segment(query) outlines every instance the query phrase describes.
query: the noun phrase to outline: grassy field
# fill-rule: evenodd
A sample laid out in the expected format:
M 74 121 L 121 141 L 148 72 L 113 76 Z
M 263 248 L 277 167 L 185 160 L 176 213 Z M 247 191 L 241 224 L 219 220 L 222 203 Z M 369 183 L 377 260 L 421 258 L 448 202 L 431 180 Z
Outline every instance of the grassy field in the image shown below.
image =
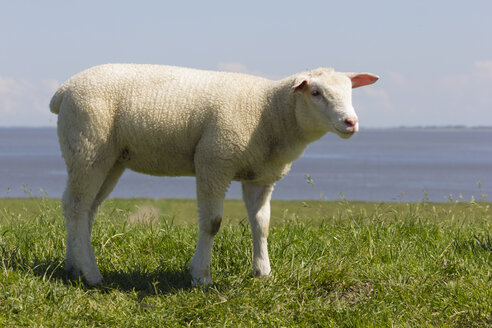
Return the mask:
M 251 272 L 251 238 L 245 212 L 241 201 L 226 201 L 223 227 L 217 236 L 212 259 L 212 273 L 216 284 L 209 288 L 192 288 L 187 266 L 194 249 L 197 232 L 194 200 L 109 200 L 104 204 L 97 217 L 93 239 L 96 255 L 107 285 L 99 289 L 88 289 L 78 281 L 70 281 L 64 270 L 64 230 L 59 201 L 50 199 L 0 199 L 0 327 L 30 326 L 111 327 L 166 327 L 189 326 L 254 327 L 261 325 L 271 327 L 384 327 L 389 326 L 422 327 L 490 327 L 492 323 L 492 243 L 491 236 L 492 210 L 489 203 L 482 202 L 437 204 L 425 203 L 284 202 L 272 201 L 272 225 L 269 242 L 273 274 L 267 279 L 253 279 Z

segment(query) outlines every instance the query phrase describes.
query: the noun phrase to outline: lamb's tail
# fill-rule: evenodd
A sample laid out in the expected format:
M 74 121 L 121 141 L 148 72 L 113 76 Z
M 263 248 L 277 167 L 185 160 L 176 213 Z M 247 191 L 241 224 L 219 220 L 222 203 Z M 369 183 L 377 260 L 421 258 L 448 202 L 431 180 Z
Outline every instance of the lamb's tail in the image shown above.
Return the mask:
M 56 91 L 52 98 L 50 102 L 50 108 L 51 112 L 55 114 L 59 114 L 61 102 L 62 102 L 65 92 L 67 88 L 68 87 L 66 83 L 65 83 Z

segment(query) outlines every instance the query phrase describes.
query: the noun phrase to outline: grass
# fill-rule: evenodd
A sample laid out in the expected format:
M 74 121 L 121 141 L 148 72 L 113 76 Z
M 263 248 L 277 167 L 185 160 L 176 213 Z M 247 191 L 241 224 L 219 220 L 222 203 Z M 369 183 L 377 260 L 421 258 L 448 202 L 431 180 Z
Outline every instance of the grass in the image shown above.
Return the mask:
M 426 327 L 487 327 L 492 325 L 492 281 L 491 204 L 486 202 L 434 203 L 359 203 L 310 201 L 272 202 L 272 225 L 269 242 L 273 274 L 269 279 L 253 279 L 251 272 L 251 239 L 243 204 L 238 201 L 226 201 L 223 227 L 217 236 L 212 259 L 212 271 L 215 283 L 211 288 L 192 288 L 187 264 L 193 253 L 197 232 L 194 200 L 109 200 L 102 206 L 96 221 L 93 242 L 100 268 L 107 284 L 101 289 L 88 289 L 80 281 L 70 281 L 64 270 L 64 230 L 59 201 L 51 199 L 0 199 L 0 326 L 146 327 L 211 326 L 239 327 L 264 326 L 323 327 L 383 327 L 387 326 Z

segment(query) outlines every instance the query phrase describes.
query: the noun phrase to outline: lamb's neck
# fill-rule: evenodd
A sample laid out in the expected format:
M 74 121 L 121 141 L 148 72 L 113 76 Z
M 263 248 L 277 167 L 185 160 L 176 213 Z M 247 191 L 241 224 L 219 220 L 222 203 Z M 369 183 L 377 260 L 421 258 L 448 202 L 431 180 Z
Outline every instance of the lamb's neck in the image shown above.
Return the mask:
M 294 138 L 297 142 L 302 143 L 307 145 L 312 142 L 322 137 L 327 132 L 322 130 L 318 131 L 313 129 L 313 126 L 303 126 L 302 122 L 298 119 L 296 111 L 297 101 L 297 95 L 292 92 L 292 87 L 294 83 L 296 76 L 292 76 L 283 80 L 277 81 L 275 85 L 270 92 L 270 101 L 268 102 L 271 107 L 269 111 L 274 114 L 275 121 L 280 121 L 279 128 L 282 130 L 278 132 L 285 133 Z
M 270 90 L 267 91 L 268 95 L 267 107 L 265 110 L 265 122 L 269 122 L 268 126 L 265 126 L 271 139 L 277 140 L 276 144 L 276 153 L 281 157 L 280 161 L 291 162 L 298 158 L 311 141 L 307 138 L 296 117 L 296 97 L 292 92 L 293 79 L 288 78 L 283 80 L 275 82 Z
M 271 127 L 270 127 L 275 134 L 287 137 L 297 137 L 299 132 L 295 111 L 295 98 L 291 91 L 290 83 L 279 83 L 280 81 L 274 84 L 271 90 L 269 90 L 268 95 L 267 108 L 265 112 L 267 112 L 269 117 L 269 121 L 273 123 Z

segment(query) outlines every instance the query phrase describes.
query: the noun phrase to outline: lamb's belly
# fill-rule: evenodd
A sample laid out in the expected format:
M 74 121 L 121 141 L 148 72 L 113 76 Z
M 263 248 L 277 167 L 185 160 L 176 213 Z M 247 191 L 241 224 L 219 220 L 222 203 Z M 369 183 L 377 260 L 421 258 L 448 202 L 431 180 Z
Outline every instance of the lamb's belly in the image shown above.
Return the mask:
M 134 171 L 146 174 L 160 176 L 191 176 L 195 175 L 195 168 L 192 154 L 181 154 L 160 152 L 148 153 L 137 151 L 129 152 L 128 157 L 124 162 L 125 166 L 126 167 Z
M 268 185 L 273 184 L 285 176 L 290 170 L 291 164 L 269 165 L 260 165 L 255 167 L 245 168 L 238 170 L 235 174 L 233 180 L 238 181 L 247 181 L 262 184 Z

